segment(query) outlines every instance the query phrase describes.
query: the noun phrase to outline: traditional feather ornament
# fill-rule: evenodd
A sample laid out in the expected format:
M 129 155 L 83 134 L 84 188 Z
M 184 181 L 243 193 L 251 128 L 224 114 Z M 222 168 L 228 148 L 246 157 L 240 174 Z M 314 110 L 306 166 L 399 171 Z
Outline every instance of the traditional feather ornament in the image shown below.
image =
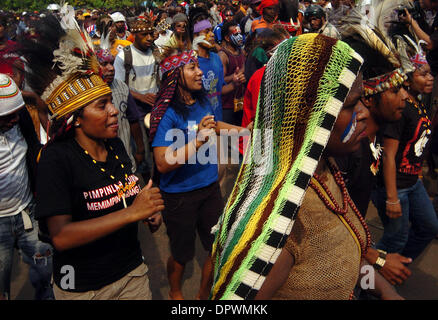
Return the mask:
M 23 55 L 28 62 L 29 72 L 28 78 L 32 88 L 46 102 L 51 120 L 65 120 L 71 118 L 71 114 L 100 97 L 112 93 L 109 87 L 100 76 L 100 66 L 96 57 L 91 39 L 85 31 L 81 29 L 76 21 L 73 7 L 64 2 L 61 9 L 61 16 L 58 22 L 53 16 L 42 20 L 38 28 L 38 36 L 30 42 L 24 41 L 21 46 Z M 69 126 L 67 122 L 64 127 Z
M 380 30 L 368 20 L 366 16 L 362 15 L 358 9 L 353 8 L 347 16 L 342 19 L 340 26 L 338 29 L 343 39 L 350 37 L 359 39 L 375 50 L 379 52 L 392 64 L 396 67 L 400 67 L 401 65 L 394 46 L 389 36 Z M 374 18 L 381 23 L 384 19 Z M 376 10 L 378 15 L 380 13 Z
M 392 26 L 393 22 L 397 21 L 397 11 L 405 2 L 405 0 L 386 0 L 382 1 L 372 0 L 373 14 L 370 20 L 356 9 L 351 10 L 349 14 L 342 19 L 341 25 L 338 29 L 342 38 L 361 54 L 365 59 L 363 70 L 364 80 L 363 84 L 365 96 L 369 96 L 394 88 L 401 86 L 407 78 L 406 71 L 410 70 L 411 66 L 406 59 L 401 57 L 394 44 L 389 31 Z M 408 68 L 405 71 L 403 67 Z
M 54 62 L 60 62 L 60 68 L 67 73 L 80 72 L 92 72 L 97 73 L 99 69 L 97 60 L 93 61 L 95 57 L 93 49 L 93 44 L 91 39 L 87 32 L 79 27 L 74 15 L 74 9 L 66 3 L 61 10 L 61 21 L 60 21 L 62 28 L 66 31 L 66 35 L 60 40 L 59 49 L 54 51 L 54 55 L 55 57 Z
M 413 64 L 410 59 L 411 54 L 408 53 L 408 42 L 412 41 L 408 36 L 404 35 L 403 37 L 397 34 L 394 38 L 401 62 L 402 67 L 405 73 L 409 73 L 415 71 L 415 68 Z M 412 47 L 412 43 L 410 43 L 411 45 Z
M 102 50 L 109 50 L 111 49 L 110 32 L 108 31 L 104 31 L 101 36 L 100 41 L 99 48 Z

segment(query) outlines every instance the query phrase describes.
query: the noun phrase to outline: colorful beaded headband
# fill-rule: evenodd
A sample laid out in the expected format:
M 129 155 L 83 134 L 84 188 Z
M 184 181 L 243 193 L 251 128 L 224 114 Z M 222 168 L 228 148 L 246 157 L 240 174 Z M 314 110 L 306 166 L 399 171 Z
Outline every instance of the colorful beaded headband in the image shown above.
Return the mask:
M 100 63 L 108 62 L 112 63 L 113 62 L 115 58 L 114 57 L 109 49 L 100 49 L 96 51 L 96 55 L 99 62 Z
M 364 91 L 364 96 L 370 96 L 387 90 L 393 88 L 401 86 L 403 82 L 407 80 L 407 76 L 400 67 L 392 72 L 373 78 L 363 81 Z
M 198 61 L 196 52 L 193 50 L 189 51 L 185 51 L 179 54 L 173 55 L 169 57 L 166 58 L 161 62 L 160 67 L 162 74 L 163 74 L 169 71 L 177 68 L 183 65 L 185 65 L 194 62 L 196 63 Z
M 93 101 L 103 96 L 111 93 L 111 89 L 98 75 L 94 74 L 75 73 L 64 81 L 61 82 L 50 94 L 45 100 L 51 113 L 51 119 L 59 119 L 87 105 Z
M 140 19 L 136 21 L 135 21 L 132 26 L 130 31 L 133 33 L 135 33 L 145 31 L 154 31 L 153 25 L 151 21 L 146 19 Z

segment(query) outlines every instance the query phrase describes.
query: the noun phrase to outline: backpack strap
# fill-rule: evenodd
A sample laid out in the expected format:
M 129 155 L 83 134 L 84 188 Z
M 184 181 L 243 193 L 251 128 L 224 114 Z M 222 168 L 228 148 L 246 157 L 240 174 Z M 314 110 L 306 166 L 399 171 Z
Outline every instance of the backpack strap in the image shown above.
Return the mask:
M 129 88 L 129 75 L 131 70 L 133 70 L 134 74 L 133 81 L 136 78 L 135 69 L 133 69 L 133 59 L 132 52 L 130 44 L 129 46 L 124 47 L 124 58 L 125 78 L 125 82 L 128 86 Z

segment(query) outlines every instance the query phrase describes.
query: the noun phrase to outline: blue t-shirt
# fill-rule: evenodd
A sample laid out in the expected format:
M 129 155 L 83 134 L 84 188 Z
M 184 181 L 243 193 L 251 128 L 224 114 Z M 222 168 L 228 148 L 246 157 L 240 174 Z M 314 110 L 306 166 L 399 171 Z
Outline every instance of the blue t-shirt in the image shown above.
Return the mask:
M 225 84 L 223 70 L 223 65 L 218 54 L 211 52 L 209 58 L 198 57 L 199 66 L 203 73 L 202 79 L 203 83 L 203 86 L 207 93 L 207 96 L 209 100 L 215 116 L 215 121 L 222 121 L 222 100 L 221 96 L 222 88 Z
M 161 174 L 160 179 L 160 189 L 169 193 L 176 193 L 192 191 L 208 186 L 218 180 L 217 153 L 217 147 L 215 143 L 210 142 L 206 142 L 198 151 L 195 155 L 190 158 L 184 165 L 167 173 Z M 213 114 L 212 108 L 207 101 L 203 106 L 197 101 L 194 105 L 190 106 L 190 110 L 186 119 L 169 106 L 166 112 L 162 118 L 157 129 L 152 145 L 152 147 L 171 147 L 173 151 L 182 147 L 196 137 L 196 129 L 203 117 Z

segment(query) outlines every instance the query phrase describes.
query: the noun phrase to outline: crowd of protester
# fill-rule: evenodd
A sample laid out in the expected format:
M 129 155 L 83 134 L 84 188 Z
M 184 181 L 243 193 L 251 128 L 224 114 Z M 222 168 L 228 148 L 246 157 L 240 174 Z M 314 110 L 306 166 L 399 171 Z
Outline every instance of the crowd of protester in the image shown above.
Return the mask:
M 151 2 L 145 7 L 120 8 L 116 10 L 51 6 L 40 12 L 0 12 L 0 299 L 9 299 L 14 248 L 18 248 L 30 269 L 29 278 L 35 289 L 35 299 L 152 299 L 146 266 L 137 236 L 137 224 L 142 221 L 154 233 L 164 221 L 170 247 L 167 268 L 169 299 L 197 298 L 322 299 L 366 298 L 368 293 L 383 299 L 403 299 L 395 288 L 411 276 L 409 266 L 438 235 L 438 216 L 421 179 L 424 162 L 436 184 L 435 159 L 438 144 L 436 107 L 438 63 L 438 0 L 404 1 L 402 5 L 387 11 L 394 25 L 384 30 L 373 1 L 325 0 L 245 0 L 178 2 L 170 0 L 160 5 Z M 184 297 L 182 287 L 185 265 L 195 257 L 196 232 L 207 255 L 203 268 L 197 297 Z M 385 228 L 381 239 L 372 239 L 364 218 L 372 201 Z M 371 291 L 360 287 L 360 268 L 368 265 L 376 271 L 375 286 Z M 262 165 L 250 163 L 258 147 L 262 148 Z M 74 284 L 66 281 L 66 265 L 75 271 Z M 257 146 L 257 132 L 264 132 L 262 146 Z M 273 158 L 270 165 L 264 162 L 267 153 Z

